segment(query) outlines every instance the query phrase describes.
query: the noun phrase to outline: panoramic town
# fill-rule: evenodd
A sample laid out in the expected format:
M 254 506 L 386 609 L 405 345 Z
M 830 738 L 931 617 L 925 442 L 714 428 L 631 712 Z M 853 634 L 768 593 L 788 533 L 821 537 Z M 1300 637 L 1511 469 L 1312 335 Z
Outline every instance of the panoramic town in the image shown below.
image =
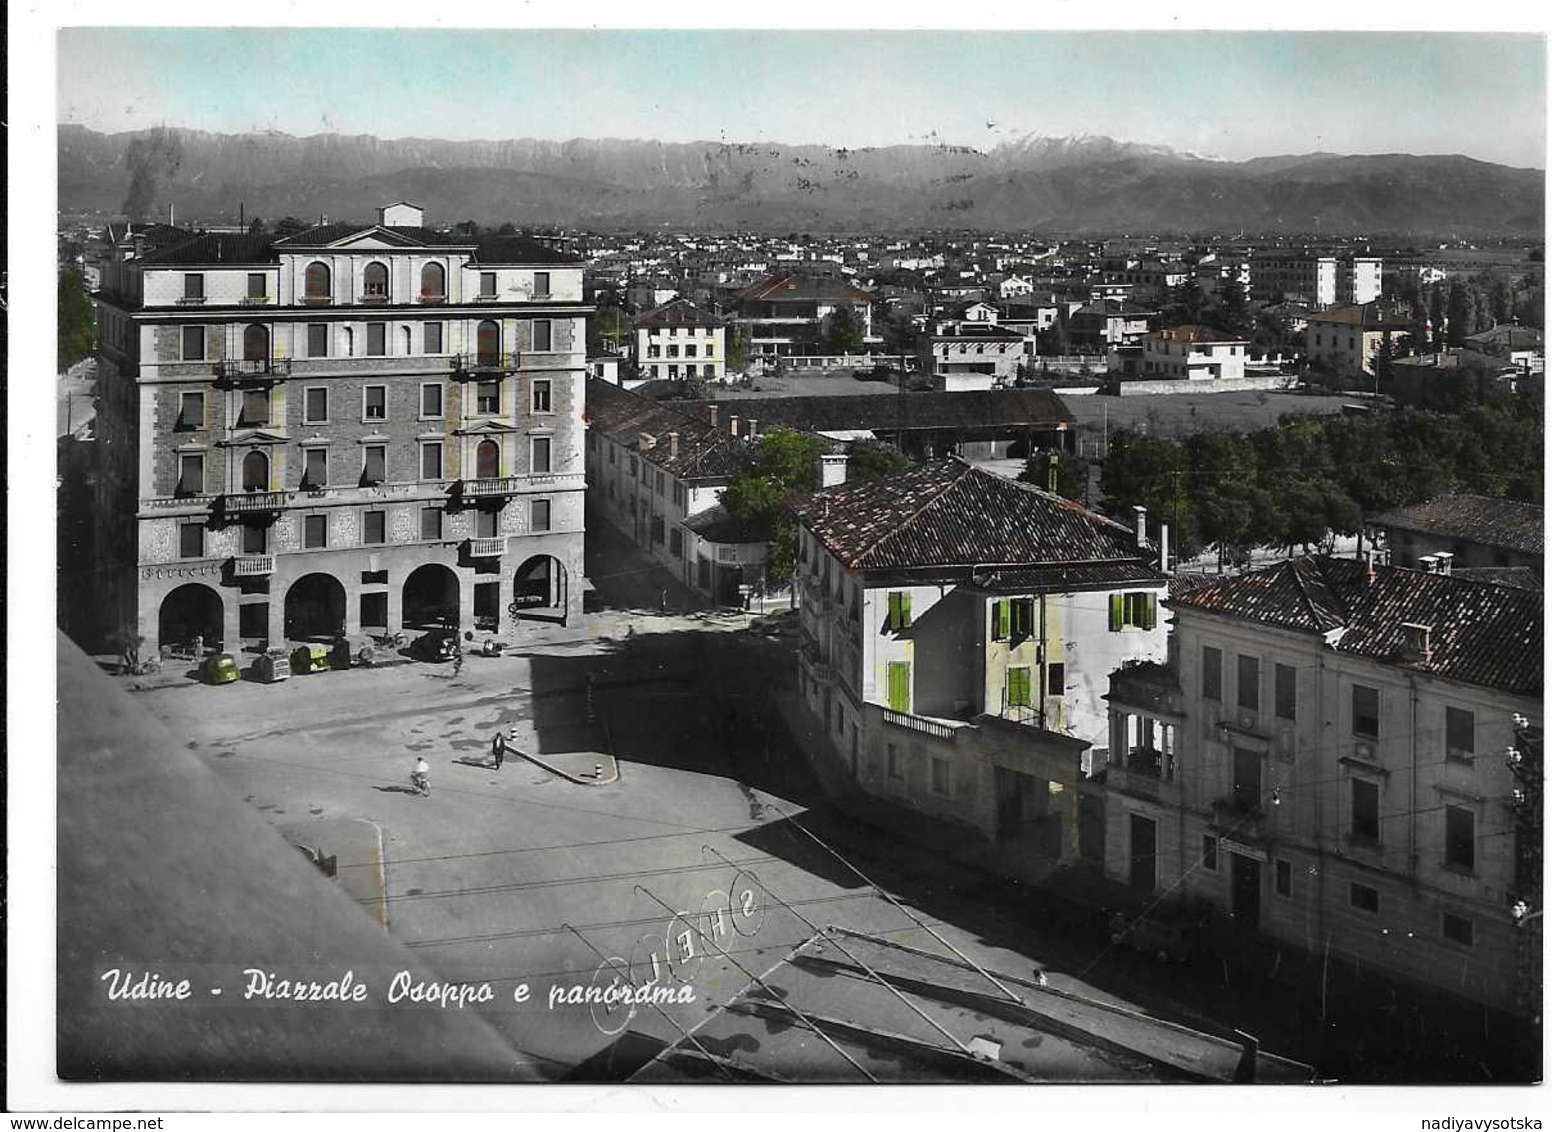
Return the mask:
M 1266 158 L 1231 164 L 1095 136 L 1028 139 L 980 155 L 940 143 L 931 183 L 881 171 L 881 151 L 704 143 L 708 181 L 657 187 L 642 170 L 693 159 L 627 142 L 584 159 L 621 168 L 619 201 L 581 181 L 543 214 L 544 186 L 482 205 L 451 182 L 545 180 L 538 158 L 405 154 L 319 149 L 287 135 L 212 135 L 165 125 L 120 134 L 61 123 L 58 252 L 58 1075 L 65 1080 L 296 1080 L 627 1083 L 1524 1084 L 1542 1079 L 1544 173 L 1452 157 Z M 1037 177 L 1072 185 L 1093 211 L 1029 187 Z

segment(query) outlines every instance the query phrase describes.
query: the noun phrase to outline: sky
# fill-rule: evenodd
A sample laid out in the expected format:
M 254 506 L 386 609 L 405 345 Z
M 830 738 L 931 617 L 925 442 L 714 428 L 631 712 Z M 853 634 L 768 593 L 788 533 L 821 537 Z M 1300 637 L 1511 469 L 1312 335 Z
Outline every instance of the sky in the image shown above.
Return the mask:
M 425 29 L 357 28 L 67 28 L 58 33 L 57 119 L 112 133 L 163 124 L 226 132 L 258 130 L 452 138 L 607 137 L 812 143 L 854 147 L 936 141 L 985 149 L 1023 134 L 1098 134 L 1233 159 L 1284 153 L 1457 153 L 1516 166 L 1546 168 L 1546 39 L 1536 33 L 1175 31 L 608 29 Z

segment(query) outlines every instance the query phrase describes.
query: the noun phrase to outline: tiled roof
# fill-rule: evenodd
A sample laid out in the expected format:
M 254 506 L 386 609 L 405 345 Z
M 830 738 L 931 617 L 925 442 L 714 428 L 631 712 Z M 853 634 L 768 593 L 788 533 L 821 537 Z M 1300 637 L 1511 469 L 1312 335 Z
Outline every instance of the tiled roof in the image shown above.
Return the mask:
M 730 514 L 723 505 L 718 504 L 683 519 L 683 525 L 694 532 L 705 541 L 727 545 L 767 542 L 768 535 L 758 522 L 746 517 L 740 517 Z
M 386 226 L 373 223 L 342 221 L 316 226 L 277 240 L 276 245 L 282 249 L 291 248 L 325 246 L 360 233 L 374 233 L 387 240 L 404 246 L 459 247 L 471 246 L 475 242 L 472 238 L 422 227 L 402 226 Z
M 1072 567 L 1073 584 L 1079 584 L 1086 566 L 1097 565 L 1107 569 L 1149 561 L 1148 555 L 1137 548 L 1133 531 L 1067 500 L 971 465 L 956 458 L 915 467 L 890 475 L 843 485 L 816 494 L 800 508 L 800 518 L 830 552 L 838 556 L 848 569 L 881 570 L 964 566 L 980 575 L 999 567 Z
M 1379 308 L 1377 304 L 1372 303 L 1361 305 L 1351 305 L 1310 312 L 1307 321 L 1358 327 L 1368 330 L 1409 330 L 1412 325 L 1409 319 L 1394 315 Z
M 931 335 L 935 339 L 955 339 L 966 338 L 1021 340 L 1025 337 L 1022 333 L 1004 326 L 971 322 L 952 323 L 945 331 Z
M 273 249 L 273 237 L 268 235 L 189 233 L 187 239 L 165 243 L 144 255 L 140 261 L 146 268 L 161 265 L 202 265 L 223 263 L 244 264 L 275 263 L 277 258 Z
M 894 396 L 871 394 L 801 397 L 741 398 L 718 402 L 725 417 L 729 413 L 758 419 L 761 428 L 777 425 L 809 432 L 916 429 L 1050 427 L 1073 420 L 1071 414 L 1059 396 L 1049 390 L 1022 388 L 982 390 L 920 392 Z M 674 402 L 684 410 L 703 414 L 705 402 Z
M 551 264 L 562 265 L 577 264 L 583 262 L 577 257 L 560 251 L 539 241 L 519 236 L 481 237 L 476 244 L 475 261 L 485 264 Z
M 606 381 L 587 379 L 587 410 L 592 430 L 635 448 L 647 461 L 683 480 L 731 478 L 756 458 L 749 443 L 734 436 L 725 428 L 714 427 L 704 412 L 698 416 L 685 413 L 662 402 L 653 401 Z M 669 432 L 678 433 L 677 456 L 670 456 Z M 650 449 L 639 447 L 642 433 L 653 437 L 656 442 Z
M 1366 582 L 1364 563 L 1345 559 L 1304 557 L 1209 585 L 1174 598 L 1175 610 L 1199 610 L 1307 633 L 1330 634 L 1336 652 L 1404 665 L 1409 669 L 1513 693 L 1540 695 L 1542 684 L 1543 604 L 1541 592 L 1398 568 L 1376 566 L 1374 582 Z M 1404 622 L 1430 626 L 1430 660 L 1406 661 Z
M 1544 588 L 1544 580 L 1540 571 L 1524 566 L 1516 567 L 1455 567 L 1452 571 L 1453 575 L 1470 580 L 1531 590 L 1539 591 Z
M 738 302 L 766 302 L 831 300 L 872 303 L 873 297 L 842 279 L 828 276 L 788 273 L 769 276 L 738 294 Z
M 1183 324 L 1177 326 L 1164 328 L 1150 334 L 1149 338 L 1179 342 L 1240 342 L 1249 341 L 1244 336 L 1236 335 L 1210 326 L 1194 324 Z
M 1489 330 L 1465 337 L 1466 342 L 1479 347 L 1506 350 L 1534 350 L 1541 349 L 1543 345 L 1543 335 L 1540 329 L 1509 324 L 1499 324 Z
M 657 308 L 639 315 L 632 321 L 635 329 L 648 329 L 660 327 L 694 326 L 715 328 L 722 325 L 721 321 L 711 314 L 697 307 L 687 299 L 677 298 Z
M 1441 496 L 1429 501 L 1383 514 L 1367 521 L 1374 526 L 1424 533 L 1537 555 L 1544 554 L 1544 509 L 1539 505 L 1504 499 L 1462 494 Z

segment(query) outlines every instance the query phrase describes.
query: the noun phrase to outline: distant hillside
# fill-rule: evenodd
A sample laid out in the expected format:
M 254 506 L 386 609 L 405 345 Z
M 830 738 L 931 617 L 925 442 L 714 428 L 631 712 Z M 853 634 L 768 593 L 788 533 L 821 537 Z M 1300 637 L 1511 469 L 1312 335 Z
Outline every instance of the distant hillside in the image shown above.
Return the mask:
M 131 198 L 150 215 L 164 216 L 170 202 L 181 217 L 235 214 L 240 203 L 250 216 L 369 218 L 374 205 L 407 198 L 425 206 L 433 220 L 642 227 L 750 228 L 771 231 L 890 230 L 931 227 L 1104 231 L 1542 234 L 1544 175 L 1456 156 L 1308 154 L 1231 162 L 1100 137 L 1016 139 L 986 152 L 941 144 L 852 149 L 775 144 L 669 143 L 612 139 L 457 141 L 324 135 L 299 138 L 277 133 L 226 135 L 178 129 L 109 135 L 67 124 L 58 128 L 60 210 L 121 211 Z

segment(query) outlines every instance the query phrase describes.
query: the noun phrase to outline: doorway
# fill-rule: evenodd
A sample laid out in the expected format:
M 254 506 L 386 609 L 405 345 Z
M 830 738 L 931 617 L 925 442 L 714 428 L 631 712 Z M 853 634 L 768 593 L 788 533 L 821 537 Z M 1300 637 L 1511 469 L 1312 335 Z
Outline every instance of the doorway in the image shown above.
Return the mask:
M 1259 925 L 1261 882 L 1260 863 L 1253 858 L 1237 853 L 1231 853 L 1231 914 L 1237 923 L 1246 929 L 1255 930 Z
M 1130 817 L 1130 842 L 1131 848 L 1129 886 L 1142 891 L 1152 892 L 1157 886 L 1157 824 L 1155 820 L 1132 813 Z

